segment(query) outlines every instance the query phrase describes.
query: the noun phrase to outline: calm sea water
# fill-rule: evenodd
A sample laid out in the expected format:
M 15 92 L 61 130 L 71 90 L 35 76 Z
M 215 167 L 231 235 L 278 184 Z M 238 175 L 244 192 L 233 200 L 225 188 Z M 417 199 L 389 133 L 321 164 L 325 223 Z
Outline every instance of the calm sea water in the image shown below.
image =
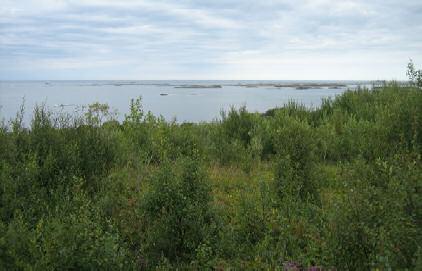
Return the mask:
M 26 109 L 25 116 L 25 121 L 28 125 L 34 105 L 44 103 L 49 109 L 55 112 L 65 111 L 70 112 L 78 109 L 82 106 L 97 102 L 109 104 L 111 108 L 118 111 L 119 119 L 123 119 L 124 114 L 128 112 L 130 99 L 142 96 L 144 111 L 150 111 L 156 115 L 161 115 L 168 120 L 175 119 L 179 122 L 193 122 L 210 121 L 220 117 L 220 110 L 228 110 L 231 106 L 238 107 L 245 105 L 249 111 L 264 112 L 269 109 L 281 106 L 290 101 L 295 101 L 310 107 L 320 106 L 322 98 L 333 97 L 342 93 L 348 88 L 355 88 L 359 85 L 369 85 L 369 82 L 346 81 L 227 81 L 0 81 L 0 119 L 8 120 L 16 115 L 23 101 Z M 297 89 L 293 87 L 287 87 L 279 88 L 262 84 L 293 84 L 295 83 L 340 83 L 348 86 L 334 89 L 328 87 L 304 89 Z M 177 88 L 184 85 L 221 85 L 221 88 Z M 247 84 L 260 84 L 259 86 L 251 87 L 240 86 Z

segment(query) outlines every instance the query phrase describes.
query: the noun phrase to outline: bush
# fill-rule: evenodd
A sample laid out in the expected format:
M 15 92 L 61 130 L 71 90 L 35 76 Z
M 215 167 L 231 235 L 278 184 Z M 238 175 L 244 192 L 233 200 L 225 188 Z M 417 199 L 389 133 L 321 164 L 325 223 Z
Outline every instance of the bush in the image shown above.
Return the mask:
M 143 220 L 146 224 L 142 235 L 144 239 L 142 243 L 142 250 L 146 256 L 146 263 L 149 267 L 156 265 L 162 256 L 166 258 L 172 263 L 183 262 L 185 263 L 193 260 L 193 256 L 200 245 L 207 241 L 212 235 L 213 225 L 214 221 L 212 209 L 210 205 L 211 198 L 209 186 L 207 182 L 207 178 L 198 161 L 190 158 L 179 159 L 174 166 L 169 162 L 162 164 L 160 169 L 154 176 L 151 181 L 150 186 L 144 193 L 140 206 L 140 210 Z
M 272 136 L 277 155 L 275 177 L 277 188 L 276 188 L 282 198 L 285 193 L 305 201 L 309 199 L 318 199 L 317 187 L 314 179 L 313 172 L 315 164 L 315 151 L 316 145 L 311 128 L 307 123 L 285 115 L 281 114 L 276 116 L 274 131 Z
M 412 266 L 421 236 L 418 232 L 415 219 L 419 216 L 414 205 L 417 191 L 421 185 L 420 178 L 420 169 L 416 169 L 413 163 L 403 166 L 409 162 L 395 160 L 387 161 L 379 160 L 373 164 L 367 164 L 362 161 L 358 161 L 345 167 L 343 171 L 344 193 L 341 199 L 332 211 L 331 241 L 333 252 L 333 258 L 335 266 L 344 269 L 364 270 L 369 268 L 390 269 L 399 269 Z M 413 206 L 408 209 L 409 203 Z
M 140 99 L 132 100 L 129 113 L 120 124 L 107 105 L 96 103 L 80 115 L 54 114 L 42 106 L 36 106 L 29 128 L 23 124 L 23 107 L 14 120 L 0 123 L 0 269 L 12 270 L 93 269 L 163 269 L 280 269 L 284 266 L 298 266 L 315 269 L 319 266 L 344 270 L 417 270 L 421 266 L 422 176 L 422 93 L 419 88 L 392 82 L 374 90 L 361 89 L 346 92 L 335 99 L 325 100 L 320 108 L 311 109 L 292 103 L 264 114 L 250 113 L 244 107 L 224 113 L 221 120 L 208 123 L 184 123 L 168 122 L 143 111 Z
M 37 270 L 78 269 L 108 269 L 112 270 L 125 269 L 130 269 L 134 266 L 124 244 L 120 239 L 118 233 L 109 222 L 103 219 L 95 207 L 79 189 L 80 185 L 76 185 L 72 192 L 72 196 L 68 194 L 54 209 L 47 208 L 34 227 L 24 221 L 24 219 L 18 212 L 7 228 L 4 224 L 0 224 L 0 252 L 0 262 L 4 268 L 10 269 Z

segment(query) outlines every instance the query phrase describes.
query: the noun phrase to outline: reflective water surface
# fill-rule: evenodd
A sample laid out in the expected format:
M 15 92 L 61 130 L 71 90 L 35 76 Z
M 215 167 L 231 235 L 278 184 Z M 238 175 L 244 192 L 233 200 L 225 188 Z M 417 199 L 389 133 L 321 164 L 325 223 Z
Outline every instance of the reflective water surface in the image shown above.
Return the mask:
M 344 81 L 0 81 L 0 118 L 8 120 L 15 116 L 24 99 L 25 109 L 25 121 L 27 125 L 35 105 L 44 103 L 49 109 L 55 112 L 64 111 L 70 112 L 76 110 L 81 106 L 97 102 L 109 104 L 111 108 L 118 111 L 119 120 L 123 118 L 128 111 L 131 98 L 142 97 L 144 110 L 150 111 L 156 115 L 161 115 L 168 120 L 175 119 L 179 122 L 193 122 L 210 121 L 219 117 L 221 110 L 227 110 L 231 106 L 238 107 L 245 105 L 249 111 L 264 112 L 269 109 L 281 106 L 290 101 L 295 101 L 310 107 L 320 106 L 322 98 L 333 97 L 344 92 L 346 89 L 364 85 L 368 86 L 370 82 Z

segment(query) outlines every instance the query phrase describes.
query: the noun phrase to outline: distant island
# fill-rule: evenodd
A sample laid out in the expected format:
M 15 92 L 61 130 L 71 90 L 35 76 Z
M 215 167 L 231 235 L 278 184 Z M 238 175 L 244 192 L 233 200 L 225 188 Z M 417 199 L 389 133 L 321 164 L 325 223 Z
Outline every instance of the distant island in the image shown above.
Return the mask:
M 249 88 L 262 87 L 287 88 L 306 89 L 330 88 L 335 89 L 347 87 L 347 85 L 346 84 L 338 83 L 311 83 L 307 84 L 301 83 L 288 83 L 284 84 L 276 83 L 257 83 L 253 84 L 238 84 L 238 86 L 247 87 Z
M 174 86 L 174 88 L 222 88 L 222 86 L 220 85 L 200 85 L 197 84 L 193 85 L 186 85 Z

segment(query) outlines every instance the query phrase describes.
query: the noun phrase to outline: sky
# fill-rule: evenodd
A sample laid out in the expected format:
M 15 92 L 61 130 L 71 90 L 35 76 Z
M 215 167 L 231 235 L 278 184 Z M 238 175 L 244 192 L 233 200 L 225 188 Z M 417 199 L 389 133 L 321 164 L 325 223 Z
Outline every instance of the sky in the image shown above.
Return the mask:
M 278 0 L 205 0 L 201 1 L 117 0 L 0 0 L 0 80 L 73 80 L 105 79 L 172 80 L 182 79 L 248 80 L 402 80 L 406 78 L 406 65 L 411 57 L 419 69 L 422 65 L 422 0 L 397 1 L 387 0 L 298 0 L 294 1 Z

